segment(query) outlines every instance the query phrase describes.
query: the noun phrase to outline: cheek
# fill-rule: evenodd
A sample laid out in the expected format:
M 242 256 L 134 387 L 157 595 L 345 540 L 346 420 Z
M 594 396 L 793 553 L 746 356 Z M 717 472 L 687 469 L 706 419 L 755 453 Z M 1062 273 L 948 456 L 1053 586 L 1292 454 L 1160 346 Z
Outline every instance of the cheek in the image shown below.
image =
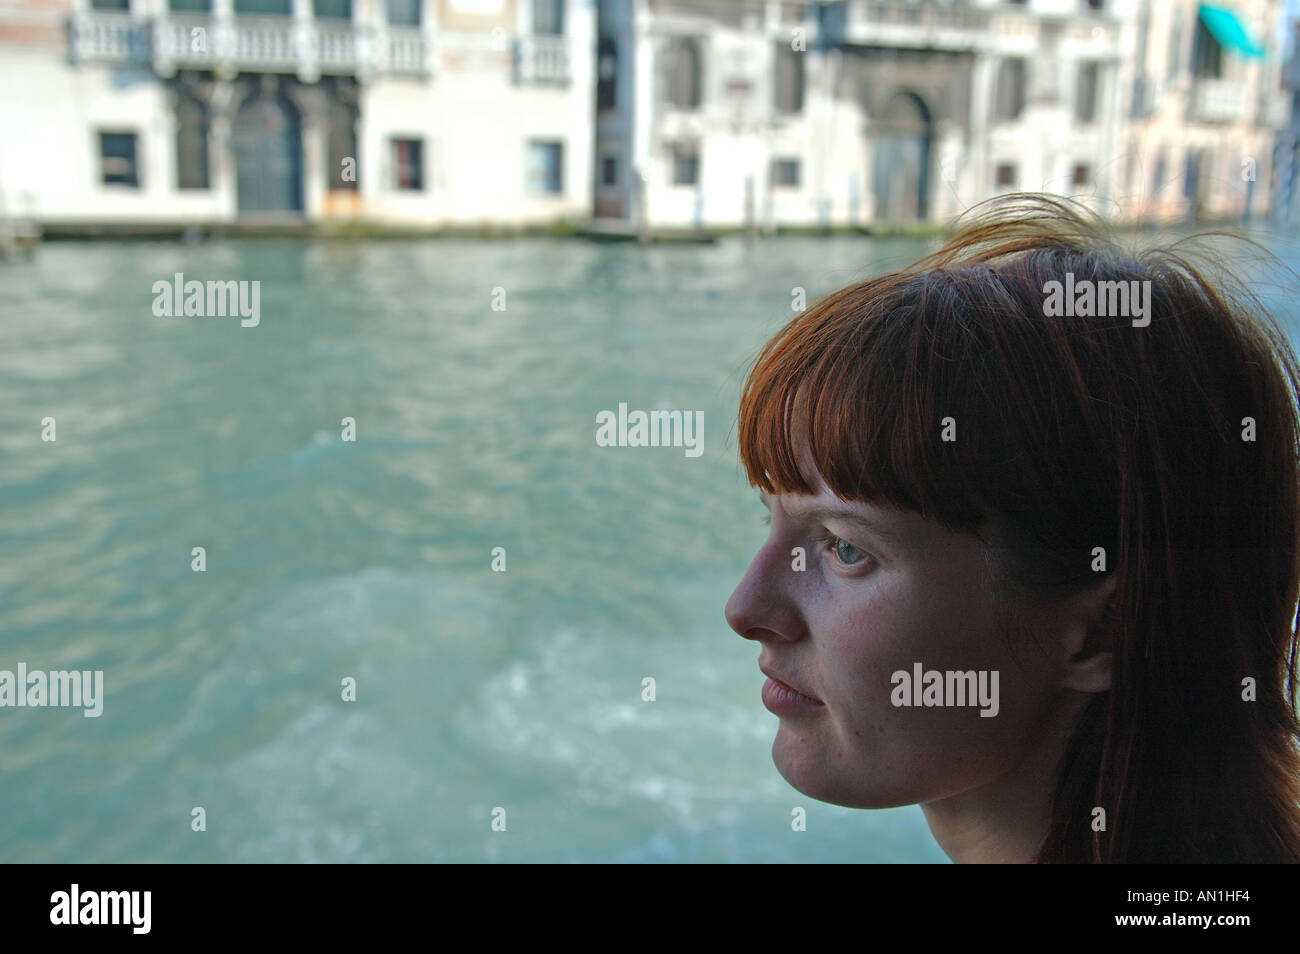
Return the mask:
M 862 587 L 858 598 L 831 605 L 813 629 L 821 634 L 821 654 L 829 683 L 837 688 L 840 704 L 879 712 L 890 709 L 891 678 L 896 671 L 912 672 L 914 664 L 921 663 L 925 669 L 967 668 L 976 661 L 987 662 L 992 657 L 985 645 L 978 611 L 956 593 L 946 598 L 936 596 L 938 586 L 930 587 L 901 575 Z
M 877 766 L 908 773 L 964 775 L 978 769 L 979 763 L 1000 764 L 1015 756 L 1046 709 L 1050 683 L 1042 655 L 1033 643 L 1013 649 L 1001 631 L 993 607 L 978 589 L 900 578 L 827 615 L 822 622 L 824 675 L 832 718 L 844 746 L 872 756 Z M 895 706 L 896 672 L 906 673 L 909 685 L 915 682 L 915 665 L 925 671 L 985 673 L 986 700 L 996 690 L 997 715 L 981 716 L 981 708 L 991 711 L 989 703 L 968 699 L 966 706 Z

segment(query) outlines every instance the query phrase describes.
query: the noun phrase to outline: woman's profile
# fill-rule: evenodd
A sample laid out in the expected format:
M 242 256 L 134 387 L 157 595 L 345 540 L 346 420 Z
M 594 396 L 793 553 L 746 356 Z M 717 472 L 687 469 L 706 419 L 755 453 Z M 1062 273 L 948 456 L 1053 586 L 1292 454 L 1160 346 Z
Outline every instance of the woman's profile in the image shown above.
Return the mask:
M 726 606 L 730 627 L 760 645 L 764 704 L 780 717 L 772 758 L 791 786 L 816 799 L 861 809 L 920 804 L 938 844 L 955 861 L 1126 862 L 1294 862 L 1300 860 L 1300 728 L 1296 710 L 1297 600 L 1300 596 L 1300 377 L 1292 350 L 1262 303 L 1225 279 L 1212 281 L 1175 247 L 1128 252 L 1092 214 L 1069 200 L 1022 194 L 985 203 L 936 251 L 906 269 L 859 282 L 826 295 L 790 321 L 761 351 L 744 386 L 739 413 L 739 456 L 770 512 L 770 532 Z

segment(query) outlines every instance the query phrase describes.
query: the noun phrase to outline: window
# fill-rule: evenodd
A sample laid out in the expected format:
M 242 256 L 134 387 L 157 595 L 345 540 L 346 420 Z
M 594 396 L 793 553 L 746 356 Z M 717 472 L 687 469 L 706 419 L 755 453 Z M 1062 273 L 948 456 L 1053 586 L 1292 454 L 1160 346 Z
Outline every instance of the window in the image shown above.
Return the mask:
M 1171 30 L 1168 60 L 1168 78 L 1172 80 L 1182 72 L 1182 53 L 1184 44 L 1183 37 L 1183 22 L 1182 7 L 1175 6 L 1173 13 L 1173 25 Z
M 101 132 L 99 136 L 100 142 L 101 168 L 102 183 L 106 185 L 122 185 L 139 188 L 140 184 L 137 161 L 137 137 L 135 133 L 119 133 Z
M 176 107 L 176 140 L 177 188 L 182 190 L 193 189 L 209 189 L 209 165 L 208 161 L 209 129 L 207 111 L 203 103 L 191 96 L 184 96 L 178 100 Z
M 1203 21 L 1198 18 L 1194 36 L 1192 58 L 1192 72 L 1195 77 L 1220 77 L 1222 73 L 1222 47 L 1210 32 Z
M 772 183 L 774 187 L 798 187 L 800 183 L 800 161 L 796 158 L 773 159 L 771 174 Z
M 816 3 L 819 35 L 830 38 L 843 36 L 845 28 L 847 4 L 839 3 Z
M 291 15 L 291 0 L 234 0 L 235 13 L 282 15 L 287 16 Z
M 1029 84 L 1029 90 L 1026 94 L 1034 103 L 1056 107 L 1060 105 L 1061 95 L 1061 63 L 1054 56 L 1041 58 L 1033 67 Z M 1046 21 L 1043 27 L 1044 32 L 1049 30 L 1050 21 Z
M 549 35 L 556 36 L 563 35 L 564 29 L 563 14 L 564 0 L 533 0 L 533 34 L 538 35 Z
M 804 88 L 804 54 L 791 48 L 790 42 L 777 42 L 775 61 L 775 107 L 778 112 L 789 113 L 799 113 L 803 110 Z
M 996 183 L 999 188 L 1010 189 L 1014 189 L 1016 185 L 1016 167 L 1014 163 L 999 163 L 996 168 Z
M 1185 170 L 1183 188 L 1183 197 L 1189 200 L 1196 199 L 1201 161 L 1199 155 L 1195 149 L 1188 149 L 1185 158 Z
M 350 20 L 352 15 L 351 6 L 351 0 L 313 0 L 313 7 L 315 18 L 329 18 Z
M 1165 150 L 1162 148 L 1158 151 L 1154 167 L 1152 189 L 1152 193 L 1153 197 L 1158 197 L 1162 192 L 1165 184 L 1166 164 Z
M 617 48 L 615 40 L 609 37 L 599 39 L 597 59 L 597 109 L 611 109 L 616 108 Z
M 601 167 L 601 184 L 605 186 L 613 186 L 617 185 L 617 161 L 615 156 L 606 156 L 602 158 Z
M 419 139 L 395 139 L 391 139 L 392 169 L 392 188 L 396 190 L 422 191 L 424 187 L 423 166 L 423 141 Z
M 528 143 L 527 164 L 527 191 L 531 194 L 555 195 L 563 192 L 562 160 L 563 156 L 562 143 L 557 141 L 532 141 Z
M 1076 85 L 1075 110 L 1075 120 L 1082 123 L 1093 123 L 1096 119 L 1096 112 L 1099 66 L 1097 62 L 1084 62 L 1079 64 Z
M 1149 76 L 1138 76 L 1134 80 L 1131 114 L 1131 118 L 1146 118 L 1156 111 L 1159 93 L 1156 78 Z
M 1012 121 L 1019 117 L 1024 107 L 1025 89 L 1025 61 L 1021 59 L 1005 59 L 1000 64 L 997 80 L 994 116 L 997 121 Z
M 684 109 L 695 109 L 701 106 L 701 59 L 698 43 L 692 39 L 677 39 L 669 42 L 665 48 L 661 64 L 661 74 L 665 87 L 665 99 L 669 105 Z
M 1104 9 L 1104 0 L 1084 0 L 1084 4 L 1085 8 L 1094 11 L 1100 11 Z
M 101 11 L 114 11 L 129 12 L 129 0 L 91 0 L 91 9 Z
M 1072 178 L 1072 186 L 1076 188 L 1088 187 L 1091 181 L 1091 172 L 1090 165 L 1086 163 L 1077 163 L 1073 165 Z
M 169 9 L 174 12 L 211 12 L 212 8 L 212 0 L 169 0 Z
M 1148 51 L 1150 40 L 1150 7 L 1144 6 L 1141 11 L 1138 23 L 1138 37 L 1136 43 L 1136 57 L 1131 118 L 1143 118 L 1151 114 L 1155 107 L 1155 89 L 1156 77 L 1150 74 L 1147 67 Z
M 387 0 L 387 23 L 392 26 L 419 27 L 421 22 L 421 0 Z
M 699 159 L 697 146 L 690 143 L 677 143 L 672 146 L 672 185 L 689 186 L 698 184 L 699 170 Z
M 329 167 L 328 178 L 330 190 L 358 190 L 357 141 L 355 129 L 356 113 L 355 108 L 347 103 L 335 100 L 330 103 L 327 113 L 327 146 Z

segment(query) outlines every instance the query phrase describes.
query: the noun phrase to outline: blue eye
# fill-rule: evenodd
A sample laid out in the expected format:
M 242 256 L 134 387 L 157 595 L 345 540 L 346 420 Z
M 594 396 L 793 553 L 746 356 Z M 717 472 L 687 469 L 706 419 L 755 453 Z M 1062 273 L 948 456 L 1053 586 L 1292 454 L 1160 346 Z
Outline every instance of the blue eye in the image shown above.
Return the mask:
M 863 560 L 864 554 L 850 543 L 840 538 L 835 538 L 834 548 L 837 558 L 843 563 L 847 565 L 853 565 Z

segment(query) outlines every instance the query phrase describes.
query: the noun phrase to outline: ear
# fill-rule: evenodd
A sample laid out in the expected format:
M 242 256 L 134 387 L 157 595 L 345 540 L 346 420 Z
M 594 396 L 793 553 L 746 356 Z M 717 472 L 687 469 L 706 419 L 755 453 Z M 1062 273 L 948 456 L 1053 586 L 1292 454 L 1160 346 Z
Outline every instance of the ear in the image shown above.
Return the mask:
M 1063 651 L 1065 656 L 1064 665 L 1063 687 L 1086 693 L 1099 693 L 1110 689 L 1112 670 L 1112 650 L 1118 611 L 1115 599 L 1118 581 L 1117 576 L 1112 573 L 1107 578 L 1083 591 L 1069 601 L 1066 608 L 1068 613 Z

